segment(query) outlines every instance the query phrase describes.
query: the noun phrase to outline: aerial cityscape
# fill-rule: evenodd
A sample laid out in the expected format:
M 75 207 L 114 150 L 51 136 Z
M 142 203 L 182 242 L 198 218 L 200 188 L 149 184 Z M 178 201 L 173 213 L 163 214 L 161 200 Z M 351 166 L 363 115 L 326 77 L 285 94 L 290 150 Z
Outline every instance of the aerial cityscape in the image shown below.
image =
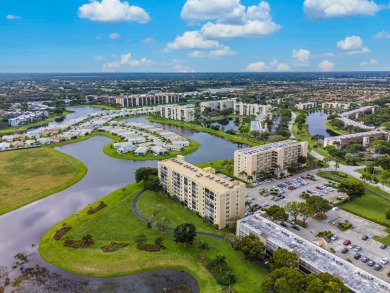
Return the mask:
M 153 1 L 92 0 L 27 2 L 5 0 L 0 18 L 2 37 L 0 63 L 0 292 L 195 292 L 334 293 L 390 293 L 390 50 L 389 3 L 378 0 L 303 0 L 297 1 L 209 0 Z

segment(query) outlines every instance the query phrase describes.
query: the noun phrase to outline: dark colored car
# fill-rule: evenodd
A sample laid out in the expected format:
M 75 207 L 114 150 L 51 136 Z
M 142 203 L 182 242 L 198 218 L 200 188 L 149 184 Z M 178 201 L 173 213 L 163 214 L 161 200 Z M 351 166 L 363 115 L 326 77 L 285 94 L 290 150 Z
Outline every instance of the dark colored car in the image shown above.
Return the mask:
M 279 224 L 284 227 L 288 227 L 288 225 L 286 223 L 282 222 Z
M 378 264 L 376 264 L 373 268 L 377 271 L 381 270 L 382 269 L 382 265 Z
M 363 235 L 362 240 L 366 241 L 367 240 L 370 238 L 366 235 Z
M 292 229 L 299 231 L 300 229 L 301 228 L 295 225 L 291 227 L 294 228 Z
M 341 251 L 344 255 L 345 254 L 349 252 L 349 249 L 345 248 Z
M 373 261 L 371 260 L 367 262 L 367 265 L 371 267 L 373 267 L 376 263 Z
M 363 257 L 362 256 L 360 260 L 364 263 L 367 263 L 369 260 L 370 259 L 364 256 Z
M 388 246 L 385 244 L 383 244 L 379 247 L 382 249 L 386 249 Z
M 361 258 L 361 254 L 360 253 L 356 253 L 354 256 L 354 259 L 360 259 Z

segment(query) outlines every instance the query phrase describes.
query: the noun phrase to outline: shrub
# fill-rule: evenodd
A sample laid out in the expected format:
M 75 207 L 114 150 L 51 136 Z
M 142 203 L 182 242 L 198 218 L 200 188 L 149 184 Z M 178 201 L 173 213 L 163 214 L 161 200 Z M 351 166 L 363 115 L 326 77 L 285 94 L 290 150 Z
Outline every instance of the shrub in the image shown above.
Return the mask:
M 343 231 L 350 229 L 352 226 L 352 224 L 346 221 L 347 222 L 342 223 L 338 223 L 337 225 L 340 230 Z
M 70 231 L 72 227 L 68 226 L 66 226 L 56 231 L 55 236 L 54 234 L 53 239 L 58 241 L 59 240 L 69 231 Z
M 98 206 L 94 208 L 90 207 L 90 209 L 86 212 L 90 215 L 95 213 L 103 208 L 107 206 L 107 204 L 106 204 L 102 201 L 101 201 Z

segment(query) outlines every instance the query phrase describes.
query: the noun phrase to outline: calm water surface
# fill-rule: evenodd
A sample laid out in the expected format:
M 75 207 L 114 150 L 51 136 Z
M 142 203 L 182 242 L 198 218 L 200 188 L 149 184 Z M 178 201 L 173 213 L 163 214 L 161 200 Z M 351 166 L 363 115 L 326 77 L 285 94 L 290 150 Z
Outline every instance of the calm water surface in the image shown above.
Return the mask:
M 311 136 L 315 135 L 317 134 L 322 135 L 325 137 L 336 136 L 337 134 L 330 130 L 326 128 L 324 123 L 327 122 L 327 117 L 329 116 L 326 112 L 322 111 L 312 111 L 314 112 L 309 112 L 309 114 L 307 118 L 306 124 L 308 124 L 308 129 Z
M 119 278 L 99 279 L 78 276 L 64 271 L 46 263 L 37 254 L 37 245 L 44 234 L 52 226 L 111 192 L 134 181 L 134 171 L 141 167 L 157 167 L 157 161 L 132 161 L 116 159 L 105 155 L 102 150 L 104 146 L 111 142 L 109 138 L 97 136 L 85 141 L 56 148 L 60 151 L 69 154 L 84 163 L 88 168 L 88 172 L 82 180 L 67 189 L 6 214 L 0 217 L 0 266 L 11 266 L 14 261 L 14 255 L 20 252 L 27 254 L 35 253 L 35 261 L 51 271 L 64 277 L 98 284 L 108 282 L 116 282 L 130 284 L 146 282 L 151 273 L 156 275 L 156 271 Z M 130 120 L 159 126 L 195 140 L 201 144 L 200 148 L 194 153 L 187 156 L 187 160 L 193 164 L 209 161 L 232 158 L 234 150 L 247 146 L 234 143 L 206 133 L 202 133 L 180 127 L 148 122 L 144 117 L 137 117 Z M 149 285 L 155 284 L 165 286 L 161 280 L 167 280 L 166 274 L 175 279 L 177 283 L 187 281 L 195 291 L 199 291 L 195 280 L 187 274 L 178 274 L 174 271 L 168 270 L 152 280 Z M 74 108 L 73 118 L 85 115 L 86 111 L 95 111 L 95 108 L 87 107 L 81 107 L 80 111 Z

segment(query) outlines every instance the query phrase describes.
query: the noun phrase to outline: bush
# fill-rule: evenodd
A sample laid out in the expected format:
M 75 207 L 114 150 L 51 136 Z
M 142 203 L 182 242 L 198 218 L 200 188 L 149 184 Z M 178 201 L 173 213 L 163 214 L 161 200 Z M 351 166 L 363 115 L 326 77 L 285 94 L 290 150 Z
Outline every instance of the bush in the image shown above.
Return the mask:
M 106 204 L 102 201 L 101 201 L 98 206 L 94 208 L 90 207 L 90 209 L 86 212 L 90 215 L 95 213 L 103 208 L 107 206 L 107 204 Z
M 390 219 L 390 208 L 386 211 L 385 216 L 386 214 L 386 219 Z
M 65 235 L 68 231 L 70 231 L 72 227 L 68 226 L 65 226 L 61 228 L 62 229 L 57 230 L 53 238 L 55 240 L 60 240 L 64 234 Z
M 118 250 L 122 248 L 127 246 L 130 243 L 122 243 L 112 242 L 108 245 L 105 245 L 101 247 L 102 251 L 105 252 L 113 252 Z
M 318 233 L 317 236 L 320 237 L 327 237 L 329 238 L 333 236 L 334 234 L 330 231 L 322 231 Z
M 347 222 L 342 223 L 338 223 L 337 225 L 340 230 L 343 231 L 350 229 L 352 226 L 352 224 L 346 221 Z

